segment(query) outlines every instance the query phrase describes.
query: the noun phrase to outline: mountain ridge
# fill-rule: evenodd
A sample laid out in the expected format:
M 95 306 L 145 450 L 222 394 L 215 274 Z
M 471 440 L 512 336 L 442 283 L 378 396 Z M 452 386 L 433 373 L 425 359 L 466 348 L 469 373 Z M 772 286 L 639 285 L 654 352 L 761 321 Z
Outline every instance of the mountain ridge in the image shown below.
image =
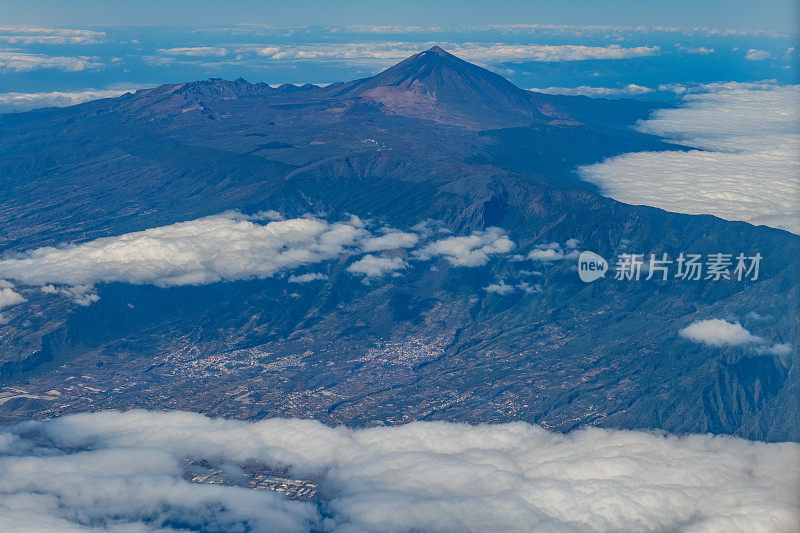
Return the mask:
M 377 278 L 366 284 L 348 270 L 352 258 L 320 263 L 314 270 L 328 279 L 299 285 L 286 276 L 171 288 L 115 282 L 96 284 L 98 300 L 84 308 L 67 297 L 20 284 L 14 286 L 28 301 L 3 310 L 0 384 L 28 392 L 0 404 L 0 422 L 106 408 L 180 408 L 251 419 L 279 416 L 313 417 L 332 424 L 374 425 L 433 419 L 469 422 L 529 421 L 563 431 L 586 425 L 733 434 L 766 440 L 799 440 L 797 354 L 775 355 L 746 346 L 721 348 L 693 343 L 676 333 L 694 320 L 725 317 L 772 343 L 789 343 L 798 338 L 797 236 L 765 227 L 624 204 L 605 197 L 575 177 L 573 168 L 624 153 L 677 148 L 629 127 L 657 106 L 648 102 L 596 100 L 573 96 L 535 95 L 529 106 L 525 92 L 434 51 L 372 81 L 358 80 L 326 87 L 278 87 L 217 79 L 164 86 L 140 93 L 71 107 L 0 116 L 0 174 L 3 178 L 0 244 L 8 256 L 47 246 L 67 246 L 238 210 L 247 214 L 276 211 L 289 219 L 315 214 L 333 222 L 354 214 L 379 226 L 411 231 L 422 221 L 460 237 L 500 226 L 516 245 L 514 255 L 466 269 L 441 260 L 426 267 L 400 249 L 390 252 L 410 265 L 397 277 Z M 569 242 L 608 258 L 623 250 L 644 254 L 762 252 L 764 266 L 759 281 L 627 282 L 608 278 L 582 284 L 568 259 L 543 263 L 525 258 L 534 250 Z M 505 110 L 471 90 L 459 100 L 446 94 L 461 84 L 481 88 L 485 82 L 513 100 Z M 374 98 L 394 82 L 425 104 L 395 109 Z M 537 98 L 581 124 L 567 124 L 537 110 Z M 501 295 L 487 289 L 502 282 L 513 291 Z

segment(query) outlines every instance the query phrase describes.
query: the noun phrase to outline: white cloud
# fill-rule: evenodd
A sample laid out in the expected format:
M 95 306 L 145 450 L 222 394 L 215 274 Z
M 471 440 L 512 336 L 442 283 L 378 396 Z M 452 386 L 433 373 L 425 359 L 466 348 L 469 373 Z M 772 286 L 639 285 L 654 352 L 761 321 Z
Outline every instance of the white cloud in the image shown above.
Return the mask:
M 775 79 L 752 82 L 734 82 L 732 81 L 726 82 L 680 84 L 659 84 L 658 91 L 669 91 L 681 95 L 693 93 L 715 93 L 736 90 L 779 90 L 781 86 L 778 85 Z
M 351 265 L 346 269 L 353 274 L 362 274 L 368 277 L 380 277 L 387 273 L 405 269 L 408 265 L 401 257 L 381 257 L 368 254 Z
M 0 42 L 5 42 L 11 44 L 59 44 L 81 45 L 100 44 L 106 40 L 106 33 L 104 32 L 83 29 L 49 28 L 29 26 L 7 26 L 0 26 Z
M 542 291 L 541 286 L 537 284 L 533 285 L 527 282 L 522 282 L 518 284 L 515 287 L 527 294 L 534 294 Z
M 499 283 L 491 284 L 481 289 L 489 293 L 499 294 L 502 295 L 506 295 L 515 291 L 515 286 L 506 284 L 503 280 L 499 280 Z
M 418 259 L 426 260 L 439 256 L 443 257 L 456 266 L 479 266 L 487 263 L 490 255 L 509 253 L 515 245 L 507 236 L 503 229 L 491 226 L 484 231 L 475 231 L 469 236 L 450 237 L 438 240 L 428 244 L 419 249 L 415 254 Z
M 768 52 L 756 49 L 748 49 L 745 56 L 745 59 L 751 61 L 760 61 L 768 59 L 773 56 Z
M 637 34 L 660 33 L 674 34 L 678 33 L 689 36 L 701 35 L 714 36 L 749 36 L 778 37 L 784 35 L 771 30 L 711 28 L 686 26 L 602 25 L 566 25 L 544 24 L 494 24 L 492 25 L 473 26 L 467 29 L 478 31 L 498 31 L 515 34 L 524 33 L 536 33 L 579 36 L 594 35 L 601 35 L 605 38 L 627 34 Z
M 680 330 L 679 335 L 692 341 L 713 346 L 723 346 L 727 345 L 732 346 L 757 343 L 763 343 L 764 339 L 752 334 L 738 323 L 731 323 L 721 319 L 710 319 L 706 320 L 699 320 Z
M 800 106 L 800 88 L 796 86 L 774 86 L 768 89 L 729 89 L 707 94 L 688 94 L 682 107 L 657 111 L 650 119 L 639 124 L 640 131 L 661 136 L 696 149 L 682 152 L 671 151 L 630 153 L 578 169 L 583 178 L 598 185 L 608 195 L 625 203 L 650 205 L 670 211 L 693 214 L 711 214 L 730 220 L 740 220 L 777 227 L 800 233 L 800 183 L 797 179 L 799 168 L 800 139 L 796 109 Z
M 676 44 L 675 46 L 677 50 L 690 54 L 699 55 L 709 55 L 715 53 L 715 49 L 706 47 L 690 47 L 684 46 L 680 44 Z
M 792 350 L 792 345 L 789 343 L 777 343 L 769 346 L 761 347 L 757 349 L 757 353 L 763 353 L 775 355 L 789 355 Z
M 498 280 L 500 282 L 481 288 L 488 293 L 492 293 L 502 295 L 507 295 L 519 290 L 527 294 L 533 294 L 543 291 L 540 285 L 533 285 L 527 282 L 521 282 L 515 285 L 507 284 L 502 280 Z
M 47 294 L 62 295 L 67 297 L 80 306 L 88 306 L 100 299 L 92 284 L 84 284 L 72 286 L 57 287 L 51 284 L 48 284 L 41 287 L 41 292 Z
M 102 69 L 104 65 L 99 57 L 77 56 L 78 57 L 62 56 L 49 56 L 42 54 L 35 54 L 12 51 L 4 51 L 0 50 L 0 72 L 8 70 L 19 72 L 24 72 L 42 69 L 51 68 L 71 72 Z
M 222 47 L 202 46 L 200 47 L 183 47 L 164 49 L 159 49 L 157 52 L 168 55 L 176 55 L 194 57 L 220 57 L 227 56 L 229 53 L 228 48 Z
M 657 55 L 661 49 L 657 46 L 622 47 L 618 45 L 600 46 L 570 45 L 513 45 L 501 43 L 444 43 L 422 42 L 385 42 L 381 43 L 326 43 L 275 45 L 266 47 L 257 45 L 239 46 L 235 49 L 239 53 L 255 53 L 267 58 L 277 60 L 341 59 L 358 60 L 377 60 L 394 61 L 402 59 L 434 45 L 439 44 L 449 52 L 468 61 L 484 63 L 534 61 L 539 62 L 548 62 L 625 59 Z
M 448 51 L 468 61 L 495 62 L 520 62 L 525 61 L 548 62 L 625 59 L 657 55 L 660 50 L 658 46 L 642 46 L 626 48 L 618 45 L 600 46 L 570 45 L 520 45 L 493 43 L 489 44 L 468 44 L 452 46 Z
M 390 250 L 404 248 L 409 248 L 415 246 L 419 240 L 419 236 L 413 233 L 409 233 L 393 230 L 390 228 L 384 228 L 384 234 L 379 236 L 365 238 L 361 243 L 361 249 L 366 252 L 370 252 Z
M 0 112 L 21 111 L 44 107 L 63 107 L 75 105 L 89 101 L 99 99 L 116 97 L 146 87 L 145 85 L 131 85 L 102 89 L 89 89 L 71 92 L 59 91 L 32 93 L 22 93 L 16 92 L 0 93 Z
M 578 95 L 592 97 L 625 96 L 635 96 L 654 92 L 654 89 L 636 84 L 629 84 L 620 88 L 582 86 L 574 87 L 560 87 L 532 88 L 531 91 L 547 94 Z
M 15 291 L 11 288 L 7 287 L 2 287 L 4 288 L 0 288 L 0 309 L 12 306 L 27 301 L 22 295 Z
M 288 280 L 291 283 L 307 283 L 320 280 L 324 280 L 328 279 L 328 276 L 321 273 L 305 273 L 307 274 L 295 275 L 291 275 Z
M 0 260 L 0 270 L 10 278 L 29 285 L 59 284 L 73 286 L 116 281 L 164 286 L 208 284 L 219 281 L 269 277 L 280 271 L 339 257 L 357 246 L 361 238 L 369 235 L 357 219 L 346 222 L 331 223 L 315 218 L 304 218 L 258 223 L 233 214 L 224 214 L 175 224 L 69 246 L 41 248 L 27 252 L 23 257 Z
M 642 432 L 591 428 L 560 435 L 529 424 L 475 425 L 429 422 L 356 430 L 328 427 L 312 420 L 274 419 L 253 423 L 211 418 L 187 412 L 106 411 L 0 428 L 0 520 L 6 531 L 79 531 L 171 531 L 171 523 L 220 530 L 238 530 L 305 531 L 309 529 L 338 532 L 365 531 L 630 531 L 793 532 L 800 518 L 797 503 L 800 481 L 800 445 L 793 443 L 761 443 L 723 436 L 698 435 L 679 437 Z M 286 500 L 279 494 L 219 484 L 201 485 L 183 479 L 185 458 L 233 466 L 252 459 L 273 467 L 289 466 L 292 475 L 318 482 L 326 517 L 322 517 L 314 504 Z
M 276 211 L 264 211 L 252 215 L 230 212 L 118 236 L 101 238 L 85 243 L 35 249 L 0 260 L 0 275 L 30 286 L 40 286 L 45 293 L 65 295 L 81 305 L 88 305 L 99 299 L 94 287 L 95 283 L 122 282 L 162 286 L 199 285 L 218 282 L 270 277 L 277 273 L 324 261 L 362 255 L 368 251 L 380 251 L 414 247 L 421 237 L 384 226 L 377 235 L 366 228 L 366 223 L 353 214 L 346 221 L 334 223 L 312 217 L 285 219 Z M 431 242 L 410 253 L 419 261 L 441 256 L 457 266 L 477 266 L 485 264 L 491 255 L 506 253 L 515 245 L 500 228 L 490 228 L 464 237 L 451 237 Z M 407 262 L 399 257 L 387 257 L 368 254 L 351 264 L 347 270 L 352 273 L 375 277 L 407 268 Z M 306 282 L 321 278 L 321 273 L 290 276 L 290 282 Z
M 564 260 L 565 259 L 577 259 L 580 253 L 576 250 L 579 240 L 573 238 L 566 241 L 565 245 L 569 251 L 564 251 L 559 243 L 555 242 L 544 244 L 535 245 L 533 249 L 527 255 L 527 259 L 537 261 L 547 262 Z

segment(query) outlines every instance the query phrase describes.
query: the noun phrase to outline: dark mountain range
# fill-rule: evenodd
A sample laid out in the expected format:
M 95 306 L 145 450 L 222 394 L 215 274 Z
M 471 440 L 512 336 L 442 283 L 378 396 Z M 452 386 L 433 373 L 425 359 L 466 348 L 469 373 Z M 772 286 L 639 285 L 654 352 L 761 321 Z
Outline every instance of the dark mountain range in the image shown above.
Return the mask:
M 182 408 L 235 417 L 304 416 L 358 425 L 391 424 L 417 419 L 488 421 L 526 420 L 564 431 L 582 425 L 727 433 L 768 440 L 800 439 L 797 363 L 798 237 L 780 230 L 623 204 L 601 196 L 572 173 L 576 166 L 631 151 L 682 149 L 629 128 L 652 111 L 654 103 L 534 94 L 434 47 L 371 78 L 327 86 L 279 87 L 216 79 L 161 87 L 72 107 L 0 116 L 0 247 L 7 257 L 33 248 L 86 241 L 181 222 L 234 209 L 247 213 L 276 209 L 289 218 L 318 212 L 335 221 L 354 214 L 404 231 L 427 219 L 458 236 L 496 226 L 506 229 L 523 257 L 537 245 L 578 239 L 581 247 L 610 258 L 623 249 L 645 254 L 760 252 L 765 258 L 758 281 L 580 282 L 570 261 L 541 263 L 500 258 L 469 269 L 443 261 L 365 283 L 347 272 L 347 261 L 326 261 L 318 270 L 329 278 L 319 283 L 291 284 L 286 276 L 173 288 L 117 283 L 98 284 L 100 300 L 86 307 L 20 285 L 27 302 L 4 310 L 0 379 L 9 392 L 0 398 L 2 421 L 108 407 Z M 790 354 L 739 347 L 705 347 L 676 334 L 692 321 L 708 318 L 735 320 L 771 343 L 793 344 Z M 481 289 L 499 280 L 538 288 L 497 295 Z

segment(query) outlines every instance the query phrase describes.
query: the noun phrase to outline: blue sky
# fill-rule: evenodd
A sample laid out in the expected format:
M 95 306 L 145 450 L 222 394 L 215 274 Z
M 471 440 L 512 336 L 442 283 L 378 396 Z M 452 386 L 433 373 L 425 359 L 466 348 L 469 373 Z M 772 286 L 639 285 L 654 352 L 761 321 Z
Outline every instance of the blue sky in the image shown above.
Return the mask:
M 215 77 L 272 83 L 331 83 L 372 75 L 411 54 L 437 44 L 470 61 L 492 69 L 525 88 L 592 96 L 670 99 L 702 84 L 731 82 L 797 84 L 798 49 L 793 2 L 744 3 L 690 2 L 506 2 L 490 6 L 483 2 L 271 2 L 152 1 L 148 2 L 84 1 L 35 1 L 0 4 L 0 111 L 21 110 L 42 105 L 62 105 L 93 96 L 108 96 L 127 89 Z
M 328 1 L 316 0 L 279 1 L 205 0 L 49 0 L 27 0 L 23 2 L 4 2 L 0 7 L 0 19 L 9 24 L 82 25 L 193 25 L 255 23 L 274 25 L 331 25 L 354 24 L 407 25 L 433 24 L 465 25 L 522 23 L 590 25 L 706 26 L 718 28 L 755 29 L 789 32 L 794 30 L 797 20 L 796 2 L 785 0 L 744 1 L 734 0 L 724 2 L 680 0 L 660 1 L 619 0 L 611 1 L 563 0 L 516 0 L 497 2 L 469 0 L 441 0 L 434 2 L 399 0 L 390 2 L 357 0 Z

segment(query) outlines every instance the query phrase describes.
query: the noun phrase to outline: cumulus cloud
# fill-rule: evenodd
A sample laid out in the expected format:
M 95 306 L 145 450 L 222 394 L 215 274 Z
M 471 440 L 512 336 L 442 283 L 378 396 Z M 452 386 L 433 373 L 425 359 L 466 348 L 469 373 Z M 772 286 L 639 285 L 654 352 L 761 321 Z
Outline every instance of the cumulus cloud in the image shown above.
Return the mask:
M 295 275 L 291 275 L 288 280 L 291 283 L 307 283 L 315 281 L 328 279 L 328 276 L 321 273 L 305 273 L 307 274 Z
M 346 269 L 353 274 L 362 274 L 368 277 L 380 277 L 387 273 L 396 271 L 407 268 L 407 262 L 399 257 L 389 257 L 375 256 L 368 254 L 351 265 Z
M 415 254 L 418 259 L 425 260 L 438 256 L 442 257 L 455 266 L 479 266 L 487 263 L 490 255 L 509 253 L 515 245 L 501 228 L 491 227 L 484 231 L 476 231 L 468 236 L 450 237 L 438 240 L 428 244 L 419 249 Z
M 642 152 L 623 155 L 578 169 L 583 178 L 598 185 L 608 195 L 625 203 L 650 205 L 671 211 L 692 214 L 711 214 L 730 220 L 740 220 L 777 227 L 800 233 L 800 184 L 798 180 L 800 140 L 796 110 L 800 104 L 800 86 L 773 86 L 761 89 L 724 89 L 711 93 L 686 95 L 680 108 L 660 110 L 637 127 L 642 131 L 660 136 L 696 149 L 683 152 Z
M 35 54 L 12 51 L 0 51 L 0 72 L 7 71 L 24 72 L 49 68 L 72 72 L 103 69 L 104 65 L 99 57 L 77 56 L 78 57 L 66 56 L 50 56 L 42 54 Z
M 213 419 L 187 412 L 108 411 L 26 423 L 0 429 L 0 521 L 7 531 L 53 530 L 98 531 L 169 531 L 183 526 L 218 530 L 323 531 L 632 531 L 794 531 L 800 517 L 797 504 L 800 481 L 800 445 L 793 443 L 758 443 L 730 437 L 701 435 L 678 437 L 642 432 L 589 428 L 562 435 L 520 422 L 500 425 L 474 425 L 428 422 L 357 430 L 327 427 L 312 420 L 274 419 L 251 423 L 235 420 Z M 246 488 L 246 480 L 234 485 L 192 483 L 184 477 L 186 459 L 236 466 L 252 460 L 273 467 L 288 467 L 291 475 L 318 483 L 321 506 L 286 499 L 280 494 Z
M 27 301 L 23 296 L 9 287 L 2 287 L 0 290 L 0 310 L 4 308 L 19 304 Z
M 518 290 L 528 294 L 533 294 L 543 291 L 539 285 L 533 285 L 527 282 L 521 282 L 515 285 L 513 284 L 506 284 L 503 280 L 499 280 L 498 283 L 491 284 L 481 289 L 489 293 L 504 295 L 508 295 Z
M 709 319 L 707 320 L 699 320 L 680 330 L 679 335 L 692 341 L 713 346 L 732 346 L 756 343 L 763 343 L 764 339 L 758 336 L 752 334 L 738 323 L 733 323 L 720 319 Z
M 51 284 L 48 284 L 41 287 L 41 292 L 47 294 L 60 295 L 65 296 L 80 306 L 88 306 L 100 299 L 93 285 L 89 284 L 85 284 L 70 286 L 57 287 Z
M 388 228 L 384 228 L 384 234 L 379 236 L 369 237 L 362 240 L 361 245 L 362 250 L 366 252 L 371 252 L 389 250 L 404 248 L 409 248 L 415 246 L 419 240 L 419 236 L 413 233 L 402 232 Z
M 69 246 L 40 248 L 11 259 L 0 260 L 0 270 L 8 277 L 29 285 L 59 284 L 73 286 L 116 281 L 164 286 L 208 284 L 219 281 L 269 277 L 280 271 L 335 258 L 357 245 L 368 234 L 357 219 L 333 223 L 311 217 L 276 221 L 262 224 L 235 216 L 223 214 Z
M 768 52 L 756 49 L 748 49 L 744 58 L 749 61 L 760 61 L 768 59 L 773 56 Z
M 533 249 L 527 255 L 527 259 L 537 261 L 547 262 L 558 261 L 566 259 L 578 259 L 579 253 L 576 249 L 580 240 L 572 238 L 566 241 L 565 246 L 567 250 L 566 252 L 559 243 L 555 242 L 535 245 Z
M 512 293 L 515 289 L 513 285 L 506 284 L 502 279 L 498 283 L 492 284 L 482 288 L 482 289 L 488 293 L 493 293 L 502 295 L 506 295 Z
M 351 273 L 373 278 L 408 268 L 408 263 L 402 257 L 377 255 L 366 253 L 413 248 L 407 252 L 420 261 L 442 256 L 456 266 L 479 266 L 486 263 L 490 256 L 507 252 L 515 245 L 500 228 L 491 228 L 466 236 L 429 240 L 443 230 L 425 233 L 425 245 L 414 249 L 421 241 L 420 235 L 385 227 L 374 233 L 356 215 L 338 223 L 310 216 L 285 220 L 277 211 L 263 211 L 252 215 L 231 212 L 78 244 L 40 248 L 0 259 L 0 275 L 28 286 L 39 286 L 44 293 L 67 296 L 80 305 L 88 305 L 100 298 L 94 288 L 96 283 L 121 282 L 162 286 L 200 285 L 218 282 L 270 277 L 278 273 L 330 260 L 361 256 L 346 269 Z M 321 273 L 289 276 L 289 282 L 303 283 L 325 278 Z
M 629 96 L 633 96 L 646 94 L 654 92 L 654 89 L 644 86 L 633 84 L 629 84 L 623 87 L 614 88 L 610 87 L 593 87 L 589 86 L 533 88 L 530 91 L 548 94 L 576 95 L 594 97 Z
M 0 112 L 22 111 L 44 107 L 65 107 L 75 105 L 93 100 L 116 97 L 149 86 L 143 85 L 127 85 L 103 89 L 88 89 L 80 91 L 60 91 L 29 93 L 12 92 L 6 93 L 0 93 Z

